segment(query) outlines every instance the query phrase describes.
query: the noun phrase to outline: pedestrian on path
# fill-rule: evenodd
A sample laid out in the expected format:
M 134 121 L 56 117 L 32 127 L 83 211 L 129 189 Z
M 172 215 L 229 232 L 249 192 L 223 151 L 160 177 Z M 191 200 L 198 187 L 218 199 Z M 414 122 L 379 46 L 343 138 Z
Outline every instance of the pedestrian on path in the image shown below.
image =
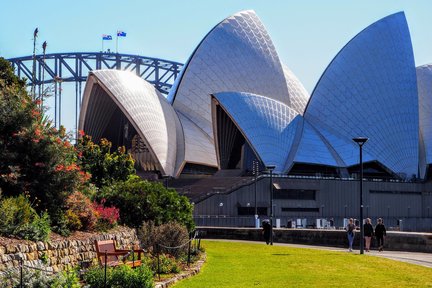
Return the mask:
M 263 230 L 262 231 L 263 235 L 267 245 L 268 245 L 270 241 L 271 229 L 270 223 L 269 220 L 265 219 L 267 220 L 263 220 L 262 225 Z
M 350 217 L 349 222 L 346 227 L 347 234 L 349 245 L 349 252 L 352 252 L 352 248 L 355 234 L 355 224 L 353 222 L 353 218 L 351 218 Z
M 370 246 L 372 237 L 374 233 L 374 231 L 373 227 L 371 223 L 371 219 L 367 217 L 366 222 L 364 225 L 364 232 L 365 244 L 366 252 L 370 252 Z
M 383 250 L 384 243 L 384 239 L 386 235 L 386 229 L 384 224 L 382 218 L 379 218 L 377 222 L 378 222 L 375 228 L 375 235 L 377 240 L 377 244 L 379 248 L 379 252 L 382 252 Z

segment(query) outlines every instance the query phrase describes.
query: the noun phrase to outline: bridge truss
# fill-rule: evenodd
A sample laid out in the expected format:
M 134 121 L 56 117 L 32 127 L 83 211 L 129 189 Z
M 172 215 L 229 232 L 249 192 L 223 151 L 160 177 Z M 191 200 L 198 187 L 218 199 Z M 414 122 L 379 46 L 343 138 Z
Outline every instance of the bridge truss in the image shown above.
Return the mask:
M 57 53 L 41 55 L 20 57 L 8 59 L 11 62 L 16 74 L 21 78 L 26 78 L 28 85 L 34 87 L 36 97 L 44 101 L 44 97 L 47 95 L 53 96 L 53 104 L 50 108 L 54 125 L 58 128 L 62 123 L 64 109 L 71 110 L 70 104 L 65 107 L 65 100 L 71 93 L 65 93 L 63 87 L 68 82 L 74 85 L 75 94 L 74 105 L 74 129 L 76 130 L 78 126 L 78 120 L 82 97 L 83 82 L 87 80 L 88 73 L 93 70 L 106 69 L 111 69 L 126 70 L 134 72 L 139 76 L 152 84 L 163 94 L 167 94 L 172 86 L 174 81 L 181 71 L 183 64 L 177 62 L 155 58 L 134 55 L 102 52 L 98 53 L 85 53 L 76 52 L 72 53 Z M 35 63 L 35 74 L 33 78 L 33 63 Z

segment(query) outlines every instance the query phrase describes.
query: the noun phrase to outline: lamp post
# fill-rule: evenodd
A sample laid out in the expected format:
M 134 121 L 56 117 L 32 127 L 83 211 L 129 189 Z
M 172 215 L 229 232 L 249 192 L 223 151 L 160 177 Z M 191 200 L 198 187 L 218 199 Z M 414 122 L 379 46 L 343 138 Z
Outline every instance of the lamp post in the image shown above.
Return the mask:
M 363 216 L 363 167 L 362 150 L 362 146 L 368 141 L 368 137 L 358 137 L 351 139 L 359 145 L 360 155 L 360 207 L 360 254 L 364 254 L 364 237 Z
M 273 170 L 275 169 L 275 165 L 269 165 L 265 167 L 267 168 L 267 169 L 270 173 L 270 190 L 269 188 L 270 195 L 270 244 L 273 245 L 273 212 L 274 214 L 273 207 Z
M 387 206 L 387 223 L 391 222 L 390 221 L 390 206 Z
M 165 188 L 168 189 L 168 181 L 170 177 L 169 175 L 163 175 L 162 177 L 164 180 Z
M 255 221 L 255 228 L 259 228 L 258 214 L 257 205 L 257 177 L 259 166 L 259 162 L 255 160 L 253 160 L 253 166 L 254 182 L 254 191 L 255 197 L 254 201 L 255 205 L 255 213 L 254 217 Z

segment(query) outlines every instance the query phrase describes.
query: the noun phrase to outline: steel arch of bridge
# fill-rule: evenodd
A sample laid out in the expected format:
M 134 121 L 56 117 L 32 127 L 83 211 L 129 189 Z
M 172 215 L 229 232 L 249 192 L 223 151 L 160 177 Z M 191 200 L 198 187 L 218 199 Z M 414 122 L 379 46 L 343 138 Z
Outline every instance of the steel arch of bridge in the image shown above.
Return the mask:
M 168 94 L 171 87 L 182 68 L 183 64 L 177 62 L 155 58 L 136 55 L 114 53 L 96 52 L 74 52 L 70 53 L 55 53 L 42 55 L 28 56 L 7 59 L 11 62 L 16 74 L 21 78 L 25 77 L 29 86 L 35 85 L 38 95 L 43 95 L 44 91 L 44 84 L 54 85 L 53 93 L 54 97 L 54 122 L 56 126 L 61 126 L 62 104 L 62 83 L 69 82 L 75 82 L 75 124 L 77 129 L 78 116 L 82 97 L 82 83 L 86 81 L 88 73 L 93 70 L 108 69 L 128 70 L 134 72 L 139 76 L 154 85 L 161 93 Z M 35 77 L 32 75 L 34 59 L 35 61 Z

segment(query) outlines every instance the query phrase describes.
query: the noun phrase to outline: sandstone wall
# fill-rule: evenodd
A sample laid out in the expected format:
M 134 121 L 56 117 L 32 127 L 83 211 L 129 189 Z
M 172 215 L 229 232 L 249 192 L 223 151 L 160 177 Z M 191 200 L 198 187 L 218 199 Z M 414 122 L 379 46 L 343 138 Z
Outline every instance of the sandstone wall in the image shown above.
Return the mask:
M 52 240 L 48 242 L 12 241 L 0 240 L 0 271 L 4 271 L 13 268 L 18 268 L 20 259 L 24 259 L 24 265 L 32 267 L 41 267 L 42 265 L 48 269 L 46 270 L 56 272 L 79 265 L 83 263 L 90 263 L 96 260 L 94 241 L 99 240 L 115 239 L 119 249 L 130 249 L 132 245 L 138 243 L 136 231 L 132 229 L 121 227 L 110 233 L 97 235 L 88 234 L 88 237 L 83 236 L 78 240 L 73 237 L 60 240 Z

